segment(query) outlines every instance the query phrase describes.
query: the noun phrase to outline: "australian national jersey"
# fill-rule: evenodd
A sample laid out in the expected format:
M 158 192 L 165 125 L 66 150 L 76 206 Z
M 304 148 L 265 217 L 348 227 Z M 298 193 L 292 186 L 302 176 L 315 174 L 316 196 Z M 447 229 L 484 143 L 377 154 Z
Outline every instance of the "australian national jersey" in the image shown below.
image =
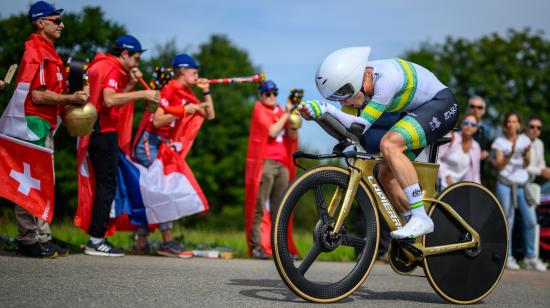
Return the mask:
M 440 82 L 435 75 L 423 67 L 414 63 L 397 58 L 391 59 L 371 61 L 366 66 L 374 68 L 374 93 L 372 97 L 361 113 L 361 117 L 372 124 L 380 117 L 383 112 L 394 112 L 411 111 L 421 106 L 432 99 L 437 93 L 447 87 Z

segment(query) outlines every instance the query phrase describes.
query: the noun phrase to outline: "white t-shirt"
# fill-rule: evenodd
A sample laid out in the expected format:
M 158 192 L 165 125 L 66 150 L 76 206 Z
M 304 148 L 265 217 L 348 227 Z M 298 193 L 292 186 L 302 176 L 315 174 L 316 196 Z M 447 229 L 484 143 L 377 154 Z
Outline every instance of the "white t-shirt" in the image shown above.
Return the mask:
M 471 161 L 470 155 L 467 153 L 465 153 L 462 146 L 458 146 L 456 150 L 451 153 L 445 160 L 443 163 L 447 165 L 447 176 L 450 176 L 454 182 L 462 181 L 464 177 L 470 167 Z M 443 189 L 447 187 L 447 183 L 445 179 L 443 179 L 441 184 Z
M 530 139 L 523 135 L 519 135 L 516 142 L 515 151 L 508 163 L 501 171 L 500 169 L 499 175 L 505 178 L 514 183 L 523 184 L 528 180 L 528 176 L 527 169 L 523 167 L 523 163 L 524 159 L 522 154 L 525 148 L 531 144 Z M 499 150 L 505 155 L 510 155 L 512 148 L 512 142 L 504 137 L 498 137 L 493 143 L 491 147 L 492 149 Z

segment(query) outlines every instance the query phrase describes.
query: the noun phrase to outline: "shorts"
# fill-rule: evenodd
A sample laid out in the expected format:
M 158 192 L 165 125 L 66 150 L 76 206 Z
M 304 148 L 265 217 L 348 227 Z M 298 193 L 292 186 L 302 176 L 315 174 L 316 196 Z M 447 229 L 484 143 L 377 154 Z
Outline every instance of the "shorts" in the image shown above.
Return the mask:
M 458 105 L 455 97 L 451 90 L 447 88 L 440 91 L 429 101 L 413 110 L 400 113 L 398 119 L 394 113 L 389 113 L 379 125 L 378 121 L 361 137 L 361 143 L 368 153 L 374 154 L 380 152 L 379 147 L 382 137 L 389 131 L 393 131 L 401 135 L 406 140 L 407 148 L 404 153 L 413 161 L 423 148 L 444 136 L 453 129 L 458 119 Z

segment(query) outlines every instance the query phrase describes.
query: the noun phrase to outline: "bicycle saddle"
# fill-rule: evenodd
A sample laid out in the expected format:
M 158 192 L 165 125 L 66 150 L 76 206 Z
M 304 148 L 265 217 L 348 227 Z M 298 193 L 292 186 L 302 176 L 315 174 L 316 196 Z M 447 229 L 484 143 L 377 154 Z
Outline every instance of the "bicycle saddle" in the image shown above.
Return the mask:
M 431 145 L 429 153 L 429 159 L 428 161 L 432 163 L 435 163 L 437 160 L 438 151 L 439 147 L 450 142 L 451 142 L 452 138 L 450 137 L 440 137 L 442 138 L 438 139 L 434 142 Z

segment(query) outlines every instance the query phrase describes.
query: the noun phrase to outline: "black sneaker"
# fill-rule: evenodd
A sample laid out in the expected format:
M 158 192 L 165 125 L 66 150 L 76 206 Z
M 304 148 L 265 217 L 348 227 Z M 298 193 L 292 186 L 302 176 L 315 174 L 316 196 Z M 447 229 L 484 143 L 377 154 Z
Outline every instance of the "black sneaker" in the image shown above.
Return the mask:
M 29 257 L 44 258 L 50 258 L 52 259 L 57 257 L 58 256 L 58 252 L 53 250 L 51 250 L 37 242 L 33 244 L 27 245 L 17 242 L 18 249 L 17 250 L 17 254 Z
M 54 244 L 49 241 L 41 243 L 40 243 L 42 246 L 48 249 L 57 253 L 59 257 L 60 256 L 63 256 L 68 255 L 68 251 L 65 252 L 60 246 Z
M 84 253 L 88 255 L 95 256 L 119 257 L 125 256 L 123 250 L 113 246 L 111 243 L 105 240 L 95 245 L 93 243 L 90 239 L 86 245 Z

